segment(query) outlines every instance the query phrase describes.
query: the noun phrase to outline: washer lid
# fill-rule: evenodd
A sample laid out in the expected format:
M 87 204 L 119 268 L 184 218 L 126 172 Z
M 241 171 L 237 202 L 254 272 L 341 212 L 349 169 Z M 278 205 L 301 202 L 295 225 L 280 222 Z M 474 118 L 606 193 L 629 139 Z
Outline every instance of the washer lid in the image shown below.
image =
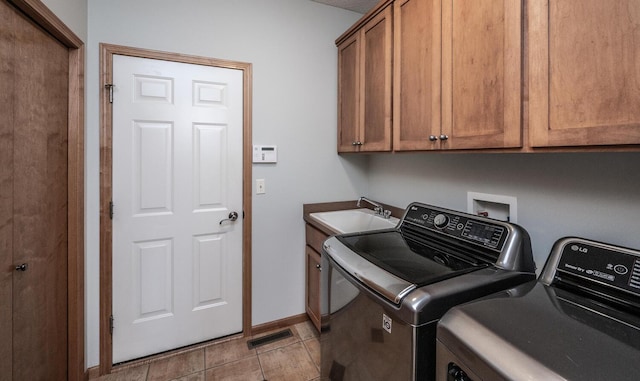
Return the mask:
M 483 262 L 474 261 L 470 258 L 465 258 L 463 254 L 456 255 L 442 249 L 437 249 L 424 243 L 418 243 L 406 239 L 398 230 L 384 230 L 363 234 L 356 234 L 337 236 L 337 240 L 353 252 L 367 261 L 383 270 L 408 283 L 419 287 L 489 266 Z

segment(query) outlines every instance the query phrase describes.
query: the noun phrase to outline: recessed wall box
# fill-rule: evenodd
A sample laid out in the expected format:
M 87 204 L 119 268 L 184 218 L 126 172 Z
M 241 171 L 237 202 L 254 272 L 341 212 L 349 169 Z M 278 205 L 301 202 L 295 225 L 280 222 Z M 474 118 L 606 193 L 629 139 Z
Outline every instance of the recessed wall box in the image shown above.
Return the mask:
M 506 221 L 513 223 L 517 223 L 517 201 L 516 197 L 499 195 L 488 194 L 473 192 L 467 192 L 467 212 L 471 214 L 478 215 L 495 219 Z
M 273 145 L 253 145 L 253 163 L 277 163 L 277 146 Z

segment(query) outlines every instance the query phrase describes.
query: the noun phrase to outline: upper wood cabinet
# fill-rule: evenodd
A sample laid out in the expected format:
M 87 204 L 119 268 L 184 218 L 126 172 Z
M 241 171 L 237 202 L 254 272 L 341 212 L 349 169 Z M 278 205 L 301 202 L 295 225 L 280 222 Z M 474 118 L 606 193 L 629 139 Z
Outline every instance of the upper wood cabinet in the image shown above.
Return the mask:
M 391 6 L 387 6 L 355 33 L 338 42 L 338 81 L 339 85 L 338 124 L 338 152 L 391 151 L 391 127 L 392 27 Z
M 520 1 L 474 0 L 397 0 L 394 6 L 394 113 L 393 118 L 394 150 L 422 150 L 520 147 L 522 143 L 521 94 L 522 74 L 522 7 Z
M 442 133 L 450 138 L 441 142 L 442 148 L 456 149 L 479 148 L 505 148 L 522 146 L 521 90 L 522 86 L 522 2 L 518 0 L 444 0 L 442 10 L 443 35 L 442 44 Z
M 419 150 L 438 149 L 440 144 L 429 139 L 440 135 L 441 127 L 441 16 L 441 0 L 402 0 L 394 2 L 394 70 L 393 143 L 394 150 Z
M 604 1 L 600 0 L 528 0 L 529 51 L 529 125 L 531 146 L 535 147 L 640 144 L 640 31 L 640 2 L 633 0 Z

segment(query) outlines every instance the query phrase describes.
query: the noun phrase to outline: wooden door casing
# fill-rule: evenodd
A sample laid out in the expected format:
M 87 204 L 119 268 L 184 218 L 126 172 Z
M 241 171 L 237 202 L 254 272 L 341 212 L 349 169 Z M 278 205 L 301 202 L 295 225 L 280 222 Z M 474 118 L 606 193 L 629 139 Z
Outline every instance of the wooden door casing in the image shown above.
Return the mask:
M 534 147 L 610 145 L 627 144 L 640 144 L 640 106 L 640 51 L 637 47 L 638 34 L 637 29 L 640 22 L 640 3 L 632 0 L 605 2 L 594 0 L 575 1 L 559 0 L 529 0 L 528 4 L 529 78 L 529 118 L 530 144 Z
M 251 314 L 251 271 L 252 181 L 252 141 L 251 137 L 252 115 L 252 64 L 248 63 L 215 59 L 206 57 L 187 55 L 107 44 L 102 43 L 100 47 L 100 69 L 102 84 L 111 84 L 113 79 L 113 55 L 118 54 L 135 57 L 148 58 L 242 70 L 243 76 L 243 206 L 243 238 L 242 247 L 243 271 L 242 275 L 243 289 L 243 314 L 242 318 L 243 336 L 252 335 Z M 109 92 L 107 88 L 100 95 L 101 110 L 100 169 L 101 174 L 100 179 L 100 356 L 99 375 L 111 374 L 113 363 L 112 351 L 113 343 L 109 330 L 109 318 L 112 312 L 112 229 L 108 204 L 112 199 L 112 109 L 109 100 Z

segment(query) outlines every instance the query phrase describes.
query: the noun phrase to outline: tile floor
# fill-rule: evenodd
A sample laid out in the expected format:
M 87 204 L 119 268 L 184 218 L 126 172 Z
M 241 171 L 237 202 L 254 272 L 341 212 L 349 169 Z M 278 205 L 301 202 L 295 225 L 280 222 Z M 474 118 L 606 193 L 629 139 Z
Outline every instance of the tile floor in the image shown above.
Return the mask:
M 250 338 L 237 338 L 224 341 L 144 364 L 118 370 L 109 375 L 92 379 L 91 381 L 216 381 L 319 381 L 320 347 L 318 334 L 311 322 L 307 321 L 289 327 L 294 336 L 259 346 L 254 349 L 248 349 L 247 341 L 280 331 L 281 329 L 263 333 Z

